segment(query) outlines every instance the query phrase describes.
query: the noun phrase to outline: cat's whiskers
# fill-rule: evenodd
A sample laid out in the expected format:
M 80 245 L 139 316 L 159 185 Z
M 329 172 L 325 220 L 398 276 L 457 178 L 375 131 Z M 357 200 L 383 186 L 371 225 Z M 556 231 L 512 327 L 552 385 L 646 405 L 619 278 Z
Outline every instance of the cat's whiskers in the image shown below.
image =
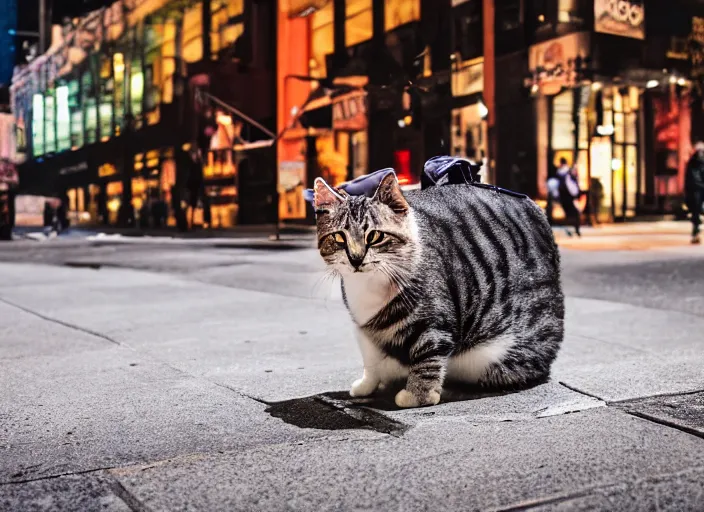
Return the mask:
M 339 271 L 332 267 L 328 266 L 324 272 L 316 279 L 312 286 L 311 291 L 311 298 L 316 297 L 318 292 L 322 290 L 323 285 L 327 283 L 330 284 L 325 298 L 328 299 L 333 285 L 336 279 L 340 278 L 340 274 Z

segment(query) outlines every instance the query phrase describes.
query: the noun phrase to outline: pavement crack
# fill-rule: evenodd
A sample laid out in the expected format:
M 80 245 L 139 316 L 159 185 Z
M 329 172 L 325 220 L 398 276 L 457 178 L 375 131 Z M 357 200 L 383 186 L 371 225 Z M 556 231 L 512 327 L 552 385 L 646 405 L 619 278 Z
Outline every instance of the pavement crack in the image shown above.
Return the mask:
M 123 501 L 132 512 L 151 512 L 151 509 L 139 500 L 136 496 L 126 489 L 120 481 L 112 475 L 106 472 L 101 475 L 101 479 L 106 483 L 112 493 Z
M 4 298 L 0 297 L 0 302 L 46 321 L 54 323 L 70 329 L 85 333 L 104 340 L 116 345 L 121 346 L 122 344 L 118 341 L 108 336 L 98 332 L 73 324 L 48 316 L 10 301 Z
M 699 389 L 697 390 L 680 392 L 666 393 L 662 393 L 643 396 L 641 397 L 631 398 L 609 402 L 609 405 L 616 405 L 627 404 L 653 398 L 662 398 L 671 397 L 692 395 L 700 393 L 704 393 L 704 389 Z
M 227 390 L 236 393 L 239 397 L 250 399 L 261 404 L 267 406 L 271 403 L 264 400 L 254 396 L 245 393 L 238 389 L 228 385 L 208 379 L 205 379 L 209 382 L 216 386 Z M 192 376 L 194 375 L 188 374 Z
M 90 469 L 51 474 L 50 475 L 28 478 L 18 479 L 7 481 L 0 481 L 0 486 L 11 486 L 13 485 L 29 483 L 41 481 L 46 481 L 64 477 L 85 475 L 113 469 L 115 468 L 111 466 L 106 467 L 92 468 Z M 37 466 L 29 466 L 33 468 Z
M 596 399 L 607 404 L 608 406 L 609 402 L 602 398 L 594 394 L 581 390 L 562 381 L 557 382 L 564 387 L 572 391 L 588 397 Z
M 656 417 L 647 413 L 627 409 L 620 407 L 616 407 L 629 415 L 663 426 L 664 426 L 683 432 L 701 439 L 704 439 L 704 433 L 692 428 L 661 418 Z
M 587 497 L 597 492 L 607 492 L 611 490 L 617 491 L 625 486 L 629 488 L 634 488 L 642 484 L 649 484 L 661 482 L 667 479 L 680 478 L 694 474 L 698 474 L 703 470 L 702 466 L 696 466 L 685 470 L 671 473 L 658 474 L 646 477 L 605 483 L 587 486 L 577 491 L 539 498 L 527 500 L 520 503 L 492 508 L 492 512 L 514 512 L 525 511 L 537 508 L 542 508 L 548 505 L 552 505 L 566 503 L 576 499 Z M 571 510 L 571 508 L 565 508 L 565 510 Z

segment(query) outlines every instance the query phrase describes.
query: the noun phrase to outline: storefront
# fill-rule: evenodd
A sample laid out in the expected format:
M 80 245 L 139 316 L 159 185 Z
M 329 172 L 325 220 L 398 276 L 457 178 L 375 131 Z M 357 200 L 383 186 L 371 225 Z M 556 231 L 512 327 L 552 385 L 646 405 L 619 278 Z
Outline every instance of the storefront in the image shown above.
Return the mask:
M 487 119 L 488 111 L 482 96 L 484 78 L 483 69 L 483 57 L 464 62 L 458 61 L 461 57 L 458 52 L 455 56 L 455 65 L 452 75 L 452 86 L 453 104 L 451 126 L 451 133 L 452 155 L 469 159 L 475 162 L 483 164 L 482 175 L 482 181 L 486 183 L 495 183 L 487 165 L 488 146 Z
M 525 82 L 534 98 L 536 109 L 538 161 L 537 185 L 540 199 L 546 199 L 546 178 L 553 176 L 562 158 L 577 168 L 580 188 L 588 193 L 580 199 L 582 209 L 594 222 L 608 222 L 633 218 L 639 212 L 645 190 L 645 142 L 646 124 L 644 105 L 646 86 L 652 85 L 651 75 L 641 70 L 624 68 L 613 75 L 603 73 L 609 66 L 605 54 L 608 50 L 598 35 L 586 31 L 567 35 L 530 47 L 528 59 L 532 77 Z M 619 27 L 609 19 L 607 25 L 610 35 Z M 597 18 L 597 31 L 606 21 L 606 17 Z M 630 38 L 641 33 L 629 26 Z

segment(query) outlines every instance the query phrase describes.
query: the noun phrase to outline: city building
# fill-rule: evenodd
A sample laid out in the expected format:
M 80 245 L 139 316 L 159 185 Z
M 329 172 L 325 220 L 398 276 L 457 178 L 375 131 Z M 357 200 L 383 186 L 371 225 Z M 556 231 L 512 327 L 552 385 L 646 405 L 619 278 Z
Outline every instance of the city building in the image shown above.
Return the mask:
M 430 157 L 450 153 L 479 160 L 488 157 L 486 107 L 483 102 L 482 16 L 480 0 L 281 0 L 278 25 L 278 123 L 283 135 L 278 145 L 279 184 L 281 197 L 280 218 L 311 220 L 311 212 L 305 208 L 300 192 L 319 176 L 335 184 L 379 168 L 394 167 L 403 186 L 418 186 L 424 162 Z M 489 170 L 484 176 L 491 180 Z
M 670 2 L 629 0 L 614 3 L 604 0 L 512 1 L 501 2 L 502 8 L 495 11 L 495 149 L 497 182 L 509 185 L 515 172 L 523 173 L 525 191 L 535 198 L 544 199 L 546 195 L 546 179 L 552 174 L 562 158 L 578 167 L 581 188 L 590 192 L 583 199 L 592 218 L 601 221 L 625 220 L 650 213 L 676 213 L 681 210 L 685 165 L 692 151 L 692 139 L 702 136 L 701 72 L 696 69 L 701 53 L 700 39 L 702 7 L 695 2 L 679 1 Z
M 18 148 L 27 158 L 21 169 L 23 189 L 66 194 L 78 221 L 144 225 L 149 205 L 167 206 L 167 223 L 174 226 L 183 204 L 196 224 L 220 227 L 251 223 L 314 221 L 301 193 L 318 175 L 336 184 L 380 168 L 393 167 L 404 187 L 417 187 L 425 160 L 446 153 L 483 162 L 482 181 L 525 192 L 540 203 L 546 198 L 546 181 L 563 158 L 577 167 L 589 218 L 607 222 L 680 211 L 685 166 L 695 139 L 704 137 L 703 83 L 704 9 L 696 0 L 501 0 L 122 0 L 55 25 L 51 48 L 15 73 L 12 88 Z M 203 176 L 197 180 L 176 163 L 188 144 L 201 148 L 205 162 Z
M 15 72 L 11 91 L 16 123 L 18 151 L 25 157 L 21 169 L 22 192 L 58 195 L 68 202 L 74 222 L 114 224 L 126 226 L 176 226 L 180 216 L 197 225 L 228 227 L 236 224 L 272 222 L 275 217 L 275 176 L 271 149 L 253 149 L 247 144 L 267 137 L 261 132 L 275 129 L 273 73 L 275 55 L 267 34 L 274 26 L 274 2 L 247 0 L 121 0 L 53 26 L 50 49 Z M 201 176 L 188 162 L 188 148 L 200 148 L 205 163 Z

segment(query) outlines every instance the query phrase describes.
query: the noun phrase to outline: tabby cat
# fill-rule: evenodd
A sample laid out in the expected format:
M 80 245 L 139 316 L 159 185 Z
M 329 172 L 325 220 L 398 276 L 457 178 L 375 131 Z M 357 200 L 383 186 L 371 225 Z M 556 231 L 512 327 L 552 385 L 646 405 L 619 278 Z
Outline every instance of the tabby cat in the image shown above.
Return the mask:
M 530 199 L 501 194 L 489 189 L 464 185 L 447 185 L 403 193 L 393 172 L 384 177 L 373 196 L 351 196 L 316 179 L 314 193 L 319 251 L 331 271 L 341 277 L 343 298 L 353 320 L 364 363 L 363 377 L 352 384 L 350 393 L 353 397 L 368 396 L 395 380 L 406 379 L 405 387 L 395 395 L 398 407 L 413 407 L 438 404 L 445 379 L 496 389 L 518 389 L 546 381 L 564 335 L 564 298 L 560 282 L 559 255 L 550 227 L 542 210 Z

